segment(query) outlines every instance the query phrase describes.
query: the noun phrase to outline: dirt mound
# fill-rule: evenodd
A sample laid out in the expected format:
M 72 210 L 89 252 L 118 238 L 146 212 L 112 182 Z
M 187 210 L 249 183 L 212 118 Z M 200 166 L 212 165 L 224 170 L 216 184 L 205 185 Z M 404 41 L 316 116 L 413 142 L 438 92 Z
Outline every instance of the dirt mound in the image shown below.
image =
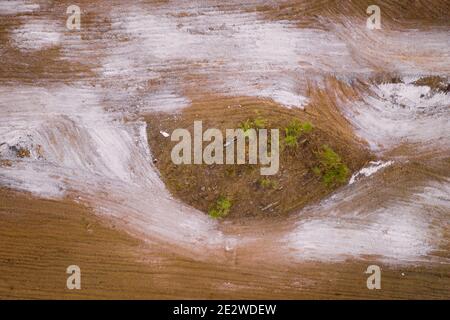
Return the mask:
M 321 199 L 346 183 L 353 172 L 361 168 L 371 157 L 364 145 L 354 137 L 346 122 L 331 101 L 322 96 L 320 91 L 316 91 L 311 102 L 305 110 L 284 108 L 271 101 L 245 97 L 237 98 L 212 98 L 202 101 L 194 102 L 192 106 L 178 114 L 157 114 L 147 117 L 148 124 L 148 138 L 154 162 L 169 190 L 174 196 L 214 217 L 237 217 L 263 215 L 278 215 L 285 214 Z M 259 130 L 264 129 L 279 129 L 279 172 L 273 175 L 261 175 L 260 164 L 214 164 L 173 164 L 171 157 L 172 148 L 179 142 L 173 140 L 167 135 L 179 128 L 187 129 L 193 138 L 194 121 L 202 121 L 203 129 L 216 128 L 225 134 L 225 130 L 238 128 Z M 203 141 L 203 150 L 210 143 Z M 245 154 L 248 160 L 248 143 Z

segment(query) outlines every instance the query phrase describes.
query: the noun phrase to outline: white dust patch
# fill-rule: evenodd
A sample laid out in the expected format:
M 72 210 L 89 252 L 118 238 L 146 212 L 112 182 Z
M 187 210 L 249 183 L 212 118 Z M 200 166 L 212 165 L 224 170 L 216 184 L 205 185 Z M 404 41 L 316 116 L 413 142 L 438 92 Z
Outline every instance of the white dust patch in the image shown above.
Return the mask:
M 299 224 L 294 240 L 300 258 L 309 259 L 320 259 L 325 257 L 339 260 L 351 257 L 366 255 L 378 255 L 386 258 L 402 260 L 416 259 L 427 254 L 432 248 L 421 240 L 426 237 L 421 225 L 424 221 L 409 217 L 403 214 L 403 208 L 393 208 L 389 211 L 375 212 L 379 220 L 367 225 L 360 221 L 356 220 L 352 222 L 339 219 L 310 220 Z
M 261 96 L 270 98 L 277 103 L 285 106 L 290 108 L 293 107 L 303 108 L 309 101 L 308 99 L 300 95 L 292 93 L 291 91 L 281 89 L 277 90 L 276 88 L 272 88 L 268 89 L 265 89 L 259 93 Z
M 447 27 L 437 28 L 430 30 L 406 29 L 398 30 L 399 25 L 386 25 L 380 30 L 371 30 L 366 27 L 366 20 L 352 17 L 342 17 L 341 23 L 337 23 L 331 22 L 327 24 L 328 28 L 334 33 L 338 35 L 340 39 L 346 43 L 347 47 L 351 50 L 355 60 L 360 64 L 398 74 L 408 75 L 415 74 L 427 75 L 432 74 L 450 74 L 450 34 Z
M 33 4 L 28 1 L 18 0 L 2 0 L 0 3 L 0 15 L 14 15 L 24 13 L 29 13 L 34 11 L 39 10 L 40 7 L 39 4 Z
M 299 29 L 293 23 L 286 21 L 263 21 L 257 14 L 243 13 L 201 12 L 193 11 L 190 15 L 175 17 L 172 10 L 155 10 L 147 13 L 141 8 L 137 7 L 125 12 L 114 12 L 112 27 L 115 33 L 127 39 L 106 52 L 103 64 L 103 74 L 108 77 L 128 79 L 131 83 L 147 81 L 158 77 L 163 85 L 172 88 L 175 92 L 198 91 L 208 92 L 215 91 L 221 95 L 234 96 L 246 95 L 271 99 L 285 106 L 302 108 L 309 100 L 304 96 L 307 78 L 321 73 L 334 72 L 362 71 L 353 60 L 345 44 L 332 34 L 321 30 L 311 29 Z
M 393 161 L 387 161 L 385 162 L 380 160 L 378 161 L 370 161 L 369 166 L 363 168 L 359 171 L 353 174 L 348 184 L 352 184 L 359 180 L 364 176 L 364 177 L 368 177 L 372 175 L 380 170 L 393 164 Z
M 347 117 L 355 126 L 357 134 L 368 141 L 373 150 L 382 150 L 391 148 L 402 143 L 422 143 L 425 147 L 434 144 L 448 146 L 450 139 L 450 94 L 432 91 L 429 86 L 417 86 L 412 84 L 396 83 L 389 83 L 372 86 L 368 94 L 363 96 L 362 100 L 344 108 Z
M 143 235 L 147 239 L 159 239 L 185 248 L 187 253 L 213 247 L 225 249 L 226 244 L 225 237 L 216 228 L 216 222 L 198 211 L 172 200 L 151 164 L 152 160 L 149 153 L 145 123 L 141 122 L 130 123 L 122 121 L 122 114 L 103 111 L 102 104 L 104 92 L 93 90 L 89 87 L 72 87 L 60 85 L 52 88 L 28 87 L 30 86 L 0 87 L 0 134 L 3 153 L 0 157 L 13 160 L 13 165 L 0 167 L 0 184 L 18 189 L 32 192 L 39 196 L 56 198 L 69 194 L 77 194 L 79 200 L 92 206 L 101 214 L 111 216 L 121 221 L 125 227 L 130 224 L 132 232 Z M 20 159 L 9 152 L 10 148 L 18 145 L 39 148 L 42 156 Z
M 38 50 L 47 49 L 60 44 L 61 40 L 61 33 L 57 32 L 58 28 L 57 24 L 52 22 L 40 20 L 35 21 L 31 20 L 15 29 L 11 33 L 11 37 L 15 46 L 22 50 Z
M 433 260 L 432 253 L 444 245 L 442 236 L 446 227 L 441 221 L 448 221 L 450 205 L 450 183 L 430 183 L 423 191 L 413 194 L 405 200 L 386 201 L 376 209 L 367 210 L 363 200 L 358 200 L 359 196 L 351 195 L 356 191 L 357 193 L 364 190 L 347 188 L 332 198 L 322 202 L 320 206 L 309 207 L 302 211 L 303 219 L 297 221 L 295 230 L 285 238 L 289 247 L 294 250 L 295 257 L 301 260 L 333 260 L 340 261 L 350 257 L 363 258 L 367 256 L 373 256 L 386 262 L 394 264 L 406 264 Z M 351 201 L 355 203 L 351 211 L 346 211 L 340 204 Z
M 144 94 L 141 98 L 141 100 L 137 106 L 142 114 L 154 112 L 176 112 L 181 110 L 191 105 L 191 101 L 183 96 L 174 92 L 166 90 L 161 91 L 153 92 Z
M 236 237 L 228 237 L 220 232 L 216 223 L 203 214 L 171 198 L 153 166 L 147 142 L 145 123 L 121 120 L 137 105 L 141 110 L 177 110 L 190 102 L 183 93 L 203 95 L 212 91 L 228 96 L 249 95 L 272 99 L 290 107 L 302 107 L 307 101 L 306 90 L 309 77 L 339 74 L 344 78 L 371 72 L 374 66 L 389 66 L 388 61 L 399 63 L 400 69 L 408 72 L 418 65 L 425 71 L 432 70 L 432 66 L 447 68 L 448 46 L 443 35 L 428 34 L 433 42 L 427 59 L 424 54 L 427 49 L 418 48 L 422 54 L 408 63 L 407 39 L 403 41 L 398 52 L 395 47 L 404 34 L 398 33 L 388 41 L 387 55 L 375 60 L 383 46 L 353 39 L 333 32 L 306 28 L 300 29 L 293 23 L 286 21 L 264 21 L 255 13 L 200 12 L 200 5 L 188 5 L 192 11 L 189 16 L 173 16 L 177 3 L 170 8 L 142 7 L 116 9 L 111 16 L 112 30 L 101 34 L 104 42 L 64 39 L 62 50 L 67 59 L 101 59 L 102 69 L 96 87 L 103 87 L 105 91 L 86 86 L 71 87 L 62 85 L 49 88 L 21 86 L 0 86 L 0 143 L 7 143 L 1 156 L 13 160 L 12 167 L 0 166 L 0 184 L 50 197 L 76 194 L 79 201 L 91 205 L 99 213 L 112 216 L 121 221 L 123 226 L 143 235 L 144 239 L 159 239 L 203 257 L 210 247 L 214 252 L 231 250 L 248 239 L 239 235 L 241 230 L 237 227 Z M 354 190 L 359 184 L 355 183 L 341 191 L 341 196 L 313 208 L 311 217 L 297 216 L 296 229 L 287 235 L 289 247 L 300 258 L 324 260 L 378 254 L 399 262 L 421 258 L 436 247 L 442 228 L 431 222 L 433 218 L 448 209 L 448 190 L 441 186 L 431 186 L 407 201 L 399 200 L 368 210 L 367 204 L 347 190 L 351 190 L 367 201 L 365 190 Z M 436 137 L 449 132 L 439 132 L 441 107 L 430 106 L 436 113 L 415 114 L 420 105 L 405 101 L 410 110 L 404 110 L 396 100 L 403 100 L 401 92 L 392 101 L 381 94 L 394 90 L 388 85 L 374 87 L 372 94 L 365 97 L 360 110 L 348 116 L 373 145 L 397 142 L 397 137 L 410 137 L 413 125 L 434 125 L 437 133 L 414 133 L 419 141 L 426 141 L 427 134 Z M 32 21 L 16 30 L 17 42 L 25 50 L 46 48 L 56 44 L 58 36 L 45 34 L 58 29 L 47 29 L 46 22 Z M 271 248 L 267 241 L 274 226 L 265 224 L 262 238 L 260 230 L 251 235 L 252 239 L 258 238 L 263 249 L 282 250 L 278 242 Z M 9 147 L 16 145 L 32 148 L 32 158 L 17 159 Z M 354 55 L 367 46 L 373 60 Z M 41 23 L 37 34 L 25 35 L 30 26 Z M 352 210 L 342 211 L 339 204 L 352 201 Z M 381 118 L 389 125 L 373 126 L 372 120 Z M 392 129 L 406 120 L 409 126 L 398 131 Z M 82 48 L 84 55 L 76 57 L 74 48 Z M 133 101 L 135 93 L 142 94 L 141 101 Z M 120 104 L 111 106 L 109 98 Z M 410 39 L 421 40 L 424 34 Z M 121 112 L 104 112 L 105 108 Z M 41 146 L 42 157 L 36 149 Z M 290 226 L 291 219 L 282 227 Z

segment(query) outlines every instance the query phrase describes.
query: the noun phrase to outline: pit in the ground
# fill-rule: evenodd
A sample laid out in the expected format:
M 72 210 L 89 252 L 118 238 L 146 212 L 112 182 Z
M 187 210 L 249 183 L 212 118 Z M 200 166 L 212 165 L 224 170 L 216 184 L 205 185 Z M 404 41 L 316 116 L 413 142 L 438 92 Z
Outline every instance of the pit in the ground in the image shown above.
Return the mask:
M 354 135 L 335 107 L 329 104 L 322 104 L 311 107 L 306 110 L 285 108 L 271 101 L 242 97 L 244 98 L 219 98 L 195 103 L 190 107 L 176 114 L 159 113 L 147 117 L 148 127 L 148 138 L 155 165 L 170 192 L 177 198 L 215 218 L 236 218 L 263 215 L 282 215 L 310 204 L 323 198 L 347 182 L 353 172 L 360 169 L 371 157 L 365 146 Z M 277 174 L 265 176 L 261 175 L 260 169 L 261 165 L 241 164 L 226 164 L 218 165 L 174 164 L 171 158 L 172 148 L 179 142 L 173 141 L 165 133 L 171 134 L 175 129 L 183 128 L 188 130 L 193 138 L 194 121 L 202 121 L 203 129 L 218 128 L 225 136 L 225 130 L 238 128 L 259 130 L 263 128 L 270 129 L 279 129 L 280 137 L 279 170 Z M 203 151 L 206 146 L 211 142 L 203 142 Z

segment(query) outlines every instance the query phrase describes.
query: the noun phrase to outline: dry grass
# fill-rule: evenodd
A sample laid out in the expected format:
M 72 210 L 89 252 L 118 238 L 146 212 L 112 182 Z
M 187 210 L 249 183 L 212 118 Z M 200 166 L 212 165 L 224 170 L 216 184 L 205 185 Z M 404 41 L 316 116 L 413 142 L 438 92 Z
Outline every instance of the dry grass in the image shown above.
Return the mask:
M 445 78 L 437 76 L 430 76 L 428 77 L 423 77 L 414 82 L 415 85 L 420 86 L 428 86 L 434 91 L 439 92 L 446 93 L 450 92 L 450 84 Z

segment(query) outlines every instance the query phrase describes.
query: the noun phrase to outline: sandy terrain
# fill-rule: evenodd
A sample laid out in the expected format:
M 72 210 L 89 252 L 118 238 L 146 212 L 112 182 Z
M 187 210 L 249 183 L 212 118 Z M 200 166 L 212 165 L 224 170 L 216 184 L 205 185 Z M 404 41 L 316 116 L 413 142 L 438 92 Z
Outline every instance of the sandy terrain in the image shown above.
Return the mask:
M 402 267 L 396 268 L 382 265 L 382 290 L 367 290 L 365 271 L 368 261 L 363 263 L 350 260 L 344 263 L 305 263 L 290 265 L 273 262 L 268 262 L 257 267 L 242 254 L 226 262 L 200 262 L 168 253 L 155 244 L 145 244 L 102 222 L 86 208 L 68 201 L 37 200 L 32 197 L 3 189 L 1 193 L 0 262 L 2 273 L 0 284 L 0 296 L 4 299 L 30 298 L 61 299 L 148 299 L 161 298 L 233 299 L 356 298 L 394 298 L 398 299 L 413 298 L 440 299 L 447 298 L 450 279 L 446 266 L 420 267 Z M 72 264 L 79 264 L 82 275 L 82 289 L 69 291 L 66 287 L 66 267 Z
M 68 1 L 15 0 L 0 2 L 0 243 L 0 298 L 411 298 L 450 298 L 450 95 L 447 90 L 450 76 L 450 5 L 448 1 L 374 1 L 381 6 L 382 30 L 366 29 L 367 7 L 372 1 L 249 1 L 245 5 L 238 1 L 78 1 L 82 10 L 80 31 L 66 29 Z M 221 222 L 176 199 L 166 187 L 155 165 L 146 119 L 157 114 L 178 114 L 203 101 L 214 103 L 211 113 L 221 102 L 239 97 L 309 113 L 329 132 L 363 142 L 374 159 L 334 193 L 286 216 Z M 77 263 L 82 269 L 82 291 L 65 290 L 66 266 Z M 367 290 L 365 270 L 371 263 L 382 267 L 382 290 Z M 428 76 L 438 76 L 442 83 L 428 83 Z M 332 105 L 333 113 L 325 112 L 321 104 Z

